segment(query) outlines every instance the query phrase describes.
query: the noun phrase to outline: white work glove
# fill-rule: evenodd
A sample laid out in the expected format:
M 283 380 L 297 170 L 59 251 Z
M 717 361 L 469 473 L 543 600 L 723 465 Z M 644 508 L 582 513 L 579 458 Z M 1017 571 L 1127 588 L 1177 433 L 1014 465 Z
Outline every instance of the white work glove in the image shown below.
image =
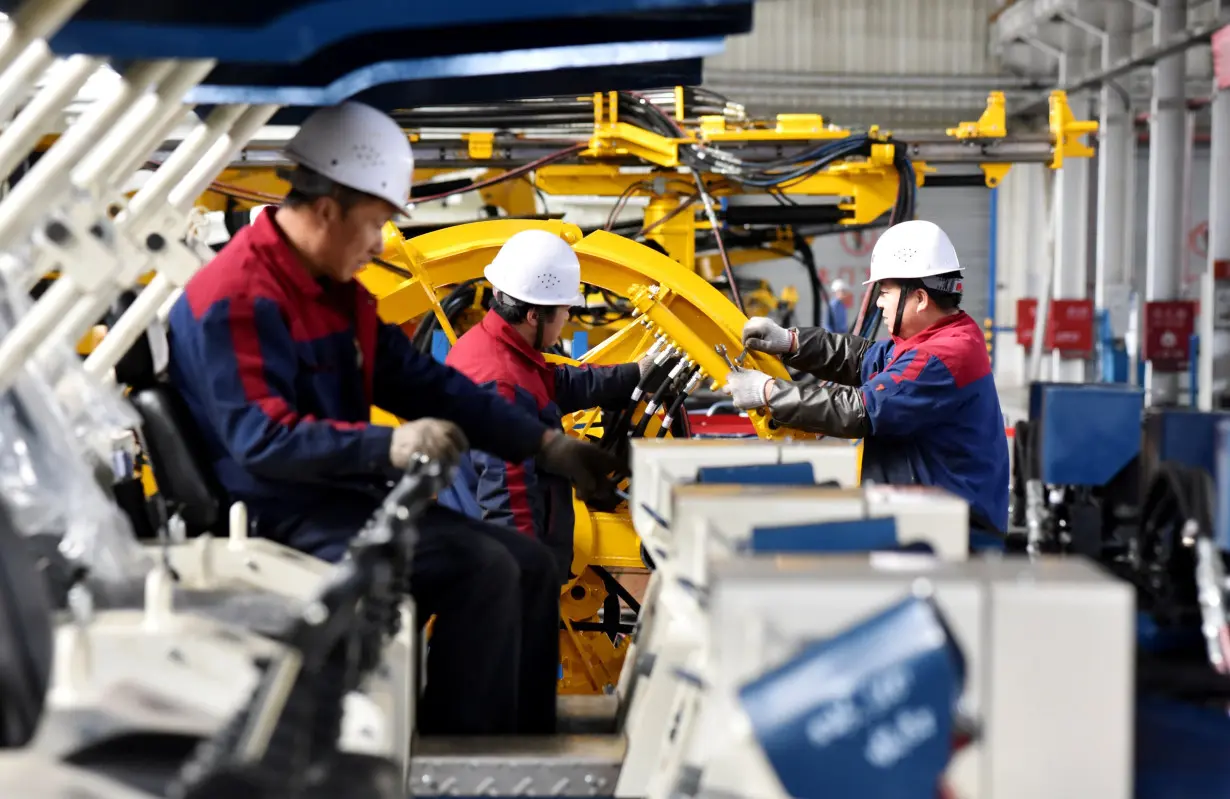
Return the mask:
M 748 320 L 745 324 L 742 331 L 742 343 L 747 349 L 776 355 L 787 354 L 793 350 L 795 340 L 793 332 L 782 327 L 766 317 L 755 317 Z
M 406 469 L 414 455 L 422 455 L 450 467 L 456 464 L 462 454 L 468 447 L 468 441 L 458 426 L 451 422 L 439 419 L 425 418 L 406 423 L 395 429 L 392 436 L 389 456 L 393 466 L 399 469 Z
M 740 410 L 751 410 L 761 408 L 767 405 L 769 400 L 769 388 L 772 384 L 773 378 L 759 371 L 747 369 L 737 369 L 730 372 L 724 390 L 727 394 L 731 396 L 735 406 Z

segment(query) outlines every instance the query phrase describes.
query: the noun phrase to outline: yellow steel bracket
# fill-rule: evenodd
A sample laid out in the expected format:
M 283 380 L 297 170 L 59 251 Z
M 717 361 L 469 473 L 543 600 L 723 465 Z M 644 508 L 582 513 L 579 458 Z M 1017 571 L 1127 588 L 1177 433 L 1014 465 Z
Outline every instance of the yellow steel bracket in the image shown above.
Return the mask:
M 658 166 L 674 167 L 679 165 L 678 145 L 689 140 L 664 137 L 627 123 L 620 122 L 618 118 L 618 93 L 613 91 L 606 95 L 594 93 L 594 131 L 589 142 L 589 148 L 580 154 L 586 158 L 607 158 L 631 155 Z
M 1007 120 L 1005 95 L 1001 92 L 993 92 L 989 95 L 986 108 L 977 121 L 962 121 L 956 127 L 947 129 L 947 135 L 960 140 L 1002 138 L 1007 135 Z M 998 186 L 1011 168 L 1011 164 L 1001 163 L 985 163 L 980 165 L 984 175 L 986 185 L 991 188 Z
M 1089 158 L 1094 156 L 1094 149 L 1080 140 L 1083 136 L 1097 132 L 1099 126 L 1096 121 L 1082 121 L 1075 118 L 1068 103 L 1066 92 L 1057 90 L 1049 95 L 1049 128 L 1053 143 L 1053 156 L 1050 166 L 1054 170 L 1062 167 L 1065 158 Z

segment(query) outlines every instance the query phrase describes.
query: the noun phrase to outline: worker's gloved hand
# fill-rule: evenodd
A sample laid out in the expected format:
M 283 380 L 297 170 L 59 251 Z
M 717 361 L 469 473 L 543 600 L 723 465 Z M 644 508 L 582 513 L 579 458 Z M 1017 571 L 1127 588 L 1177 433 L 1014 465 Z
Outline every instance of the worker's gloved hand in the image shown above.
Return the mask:
M 773 382 L 773 378 L 759 371 L 746 369 L 737 369 L 728 375 L 724 391 L 732 397 L 735 407 L 741 410 L 749 410 L 761 408 L 767 405 L 771 396 L 770 392 Z
M 578 498 L 583 502 L 600 501 L 614 493 L 615 485 L 611 475 L 621 467 L 618 459 L 592 443 L 568 436 L 553 430 L 545 439 L 542 447 L 537 456 L 537 462 L 545 471 L 567 478 L 574 484 Z
M 742 331 L 742 343 L 747 349 L 776 355 L 787 354 L 795 349 L 795 335 L 792 331 L 782 327 L 766 317 L 755 317 L 748 320 L 745 324 Z
M 397 469 L 405 469 L 414 455 L 420 454 L 451 467 L 456 464 L 462 454 L 468 447 L 468 441 L 459 427 L 451 422 L 438 419 L 425 418 L 406 423 L 394 430 L 390 450 L 390 460 Z

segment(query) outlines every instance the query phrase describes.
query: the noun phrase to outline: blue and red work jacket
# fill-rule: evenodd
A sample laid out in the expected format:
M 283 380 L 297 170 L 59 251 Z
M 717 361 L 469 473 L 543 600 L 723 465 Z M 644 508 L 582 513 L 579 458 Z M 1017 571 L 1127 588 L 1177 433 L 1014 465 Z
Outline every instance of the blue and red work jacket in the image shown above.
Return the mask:
M 640 378 L 637 363 L 606 367 L 579 367 L 549 363 L 508 322 L 490 310 L 479 324 L 460 337 L 447 356 L 446 363 L 492 393 L 537 416 L 542 423 L 560 430 L 563 415 L 592 407 L 618 407 L 627 404 Z M 475 444 L 469 455 L 470 472 L 463 468 L 455 489 L 476 499 L 478 513 L 486 520 L 514 527 L 522 533 L 541 539 L 554 553 L 565 578 L 572 560 L 574 517 L 571 484 L 565 479 L 540 471 L 532 458 L 511 458 Z
M 980 517 L 1000 532 L 1008 528 L 1009 458 L 1003 417 L 982 329 L 968 314 L 961 312 L 950 316 L 910 338 L 878 341 L 868 349 L 861 364 L 862 392 L 871 432 L 864 441 L 862 480 L 901 485 L 922 484 L 942 487 L 970 502 L 974 523 Z
M 516 462 L 536 453 L 546 429 L 539 421 L 490 392 L 479 390 L 467 377 L 417 352 L 401 328 L 378 319 L 375 300 L 358 282 L 340 284 L 310 276 L 275 224 L 273 209 L 266 209 L 251 226 L 244 228 L 188 284 L 170 313 L 170 376 L 203 434 L 207 455 L 231 500 L 243 500 L 256 515 L 258 532 L 271 530 L 287 519 L 300 518 L 345 503 L 378 501 L 388 489 L 392 428 L 368 423 L 373 404 L 408 421 L 429 416 L 458 423 L 471 443 Z

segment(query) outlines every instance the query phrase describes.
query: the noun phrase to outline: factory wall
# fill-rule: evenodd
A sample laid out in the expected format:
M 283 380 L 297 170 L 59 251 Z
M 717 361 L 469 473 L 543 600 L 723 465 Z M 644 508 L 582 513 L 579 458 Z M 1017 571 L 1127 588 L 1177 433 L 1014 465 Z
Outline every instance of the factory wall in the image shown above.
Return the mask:
M 1051 262 L 1048 252 L 1050 219 L 1048 203 L 1050 172 L 1041 166 L 1016 166 L 999 189 L 999 248 L 997 309 L 996 362 L 997 382 L 1002 386 L 1023 386 L 1026 381 L 1026 354 L 1015 338 L 1016 303 L 1019 298 L 1036 296 Z M 1209 150 L 1203 143 L 1193 150 L 1184 218 L 1186 234 L 1183 259 L 1177 265 L 1181 298 L 1198 299 L 1200 278 L 1206 268 L 1209 185 Z M 1148 142 L 1140 142 L 1137 147 L 1130 191 L 1134 205 L 1128 238 L 1132 268 L 1132 283 L 1122 291 L 1123 308 L 1113 308 L 1116 331 L 1126 331 L 1129 303 L 1128 291 L 1135 288 L 1143 290 L 1147 258 Z M 1087 296 L 1093 297 L 1095 276 L 1096 201 L 1090 203 L 1090 249 L 1087 265 Z M 1096 166 L 1091 172 L 1091 191 L 1096 193 Z M 1046 377 L 1047 362 L 1044 358 L 1043 372 Z
M 990 190 L 977 187 L 922 188 L 918 194 L 918 218 L 932 220 L 947 231 L 953 240 L 966 271 L 966 296 L 963 307 L 981 323 L 985 319 L 990 297 L 988 258 L 990 242 Z M 826 287 L 835 279 L 841 278 L 858 293 L 854 308 L 861 302 L 862 282 L 868 278 L 871 251 L 878 237 L 877 230 L 861 233 L 849 233 L 817 239 L 812 244 L 820 276 Z M 799 263 L 790 260 L 764 262 L 739 267 L 739 274 L 767 279 L 778 291 L 787 286 L 795 286 L 799 291 L 798 319 L 803 324 L 812 318 L 812 302 Z

